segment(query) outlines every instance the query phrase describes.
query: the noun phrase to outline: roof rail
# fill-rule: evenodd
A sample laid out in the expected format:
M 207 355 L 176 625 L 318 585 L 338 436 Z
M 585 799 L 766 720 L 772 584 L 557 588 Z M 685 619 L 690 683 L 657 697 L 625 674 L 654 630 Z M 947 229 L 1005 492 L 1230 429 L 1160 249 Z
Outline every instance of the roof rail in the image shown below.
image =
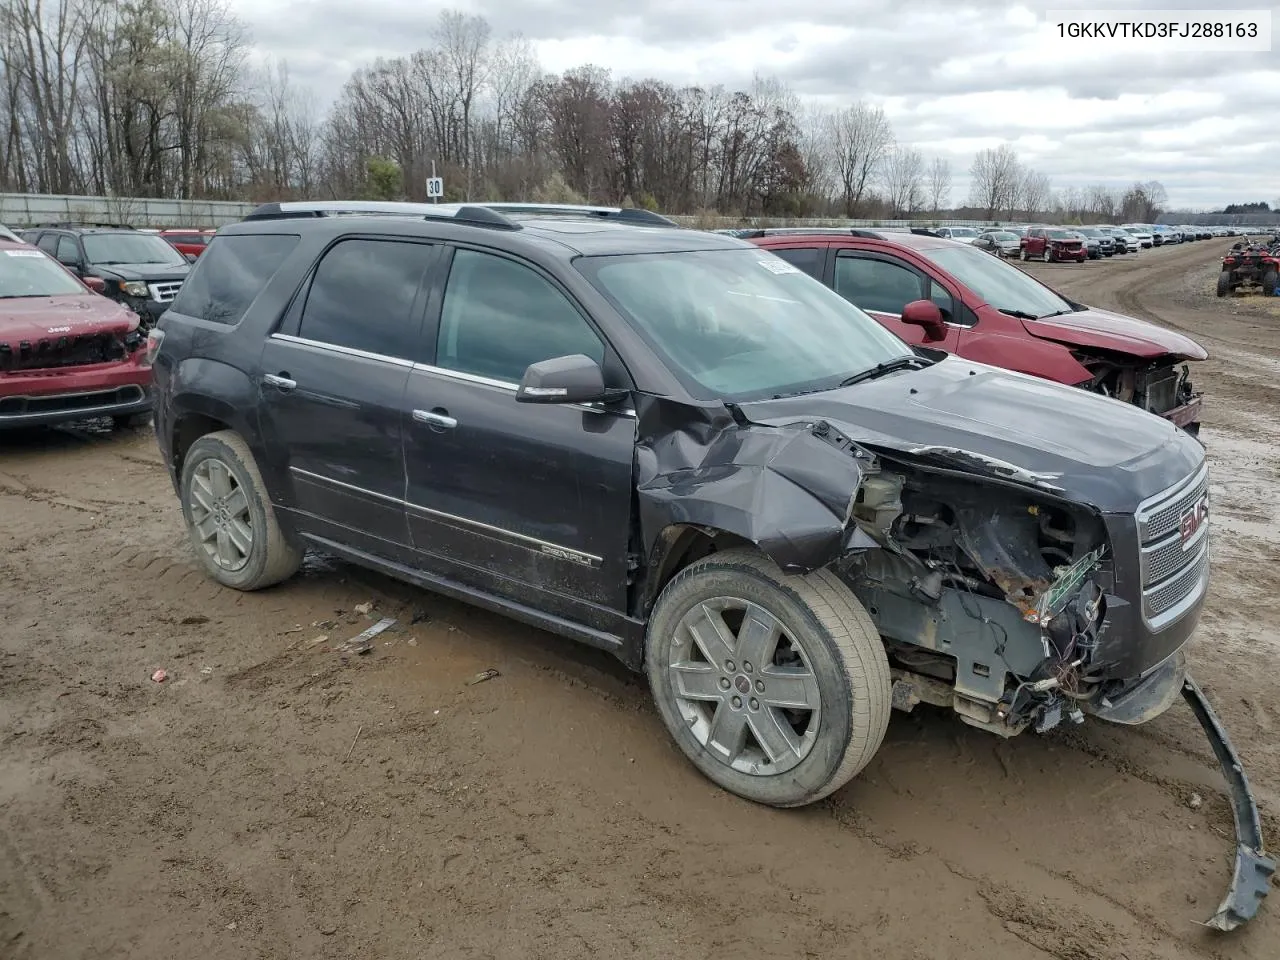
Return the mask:
M 516 214 L 545 215 L 571 215 L 595 217 L 614 220 L 635 225 L 679 227 L 677 222 L 655 212 L 640 208 L 606 207 L 602 206 L 571 204 L 511 203 L 498 202 L 477 204 L 491 210 Z
M 244 221 L 251 221 L 361 215 L 412 217 L 422 219 L 448 219 L 467 224 L 505 230 L 518 230 L 521 226 L 485 205 L 469 204 L 436 204 L 384 201 L 300 201 L 296 202 L 273 202 L 260 205 L 244 217 Z
M 34 224 L 31 229 L 39 228 L 101 228 L 132 230 L 136 228 L 128 224 L 123 224 L 91 221 L 67 220 L 68 221 L 44 222 Z
M 884 239 L 883 232 L 895 232 L 890 228 L 875 230 L 860 228 L 820 227 L 772 227 L 770 228 L 723 228 L 711 231 L 744 239 L 759 238 L 769 236 L 797 235 L 802 236 L 850 236 L 869 239 Z

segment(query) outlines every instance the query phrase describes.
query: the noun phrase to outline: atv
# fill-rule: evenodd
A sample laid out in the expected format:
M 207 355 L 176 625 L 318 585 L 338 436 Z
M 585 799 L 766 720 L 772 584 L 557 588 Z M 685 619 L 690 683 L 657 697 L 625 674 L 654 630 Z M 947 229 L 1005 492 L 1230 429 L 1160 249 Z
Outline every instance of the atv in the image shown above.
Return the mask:
M 1261 242 L 1240 241 L 1234 244 L 1230 252 L 1222 260 L 1222 268 L 1217 281 L 1216 291 L 1217 297 L 1227 297 L 1237 290 L 1248 292 L 1260 291 L 1264 296 L 1274 296 L 1280 283 L 1280 250 L 1274 243 L 1270 246 Z

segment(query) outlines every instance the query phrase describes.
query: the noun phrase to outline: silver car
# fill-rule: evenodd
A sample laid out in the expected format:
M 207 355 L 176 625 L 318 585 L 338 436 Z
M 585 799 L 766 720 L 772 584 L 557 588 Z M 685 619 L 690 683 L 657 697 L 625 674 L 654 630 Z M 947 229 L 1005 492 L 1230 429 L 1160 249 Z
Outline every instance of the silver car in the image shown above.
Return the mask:
M 1021 239 L 1017 233 L 1011 231 L 991 230 L 982 233 L 973 241 L 972 245 L 1000 257 L 1018 257 Z

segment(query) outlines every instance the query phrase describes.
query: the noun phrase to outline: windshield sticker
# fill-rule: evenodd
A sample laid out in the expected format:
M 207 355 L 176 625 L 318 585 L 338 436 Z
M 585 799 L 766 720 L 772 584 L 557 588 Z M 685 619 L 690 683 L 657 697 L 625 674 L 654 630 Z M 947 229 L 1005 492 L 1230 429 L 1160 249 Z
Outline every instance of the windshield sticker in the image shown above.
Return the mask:
M 12 249 L 3 251 L 9 256 L 14 257 L 24 257 L 41 258 L 45 255 L 39 250 L 16 249 Z
M 774 256 L 767 259 L 758 260 L 758 263 L 766 269 L 775 274 L 789 274 L 802 272 L 797 267 L 778 257 Z

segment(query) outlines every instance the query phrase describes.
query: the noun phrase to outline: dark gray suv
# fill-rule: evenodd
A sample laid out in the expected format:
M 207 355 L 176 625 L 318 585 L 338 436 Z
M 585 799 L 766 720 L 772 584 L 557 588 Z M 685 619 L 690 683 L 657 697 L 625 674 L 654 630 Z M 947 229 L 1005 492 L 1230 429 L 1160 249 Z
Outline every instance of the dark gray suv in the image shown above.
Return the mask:
M 682 229 L 645 211 L 584 207 L 320 203 L 267 205 L 216 235 L 152 337 L 157 436 L 197 553 L 212 578 L 237 589 L 260 589 L 291 576 L 310 547 L 610 651 L 647 676 L 660 714 L 680 750 L 710 779 L 745 798 L 787 808 L 826 797 L 870 763 L 885 734 L 891 709 L 934 703 L 1001 737 L 1093 716 L 1125 725 L 1148 721 L 1186 695 L 1229 770 L 1239 762 L 1185 667 L 1183 649 L 1194 632 L 1208 585 L 1208 477 L 1202 445 L 1167 421 L 1122 402 L 909 345 L 794 265 L 741 239 Z M 1273 867 L 1246 821 L 1241 869 L 1248 874 L 1211 922 L 1228 929 L 1253 915 Z M 1242 774 L 1232 781 L 1239 810 L 1257 812 Z

